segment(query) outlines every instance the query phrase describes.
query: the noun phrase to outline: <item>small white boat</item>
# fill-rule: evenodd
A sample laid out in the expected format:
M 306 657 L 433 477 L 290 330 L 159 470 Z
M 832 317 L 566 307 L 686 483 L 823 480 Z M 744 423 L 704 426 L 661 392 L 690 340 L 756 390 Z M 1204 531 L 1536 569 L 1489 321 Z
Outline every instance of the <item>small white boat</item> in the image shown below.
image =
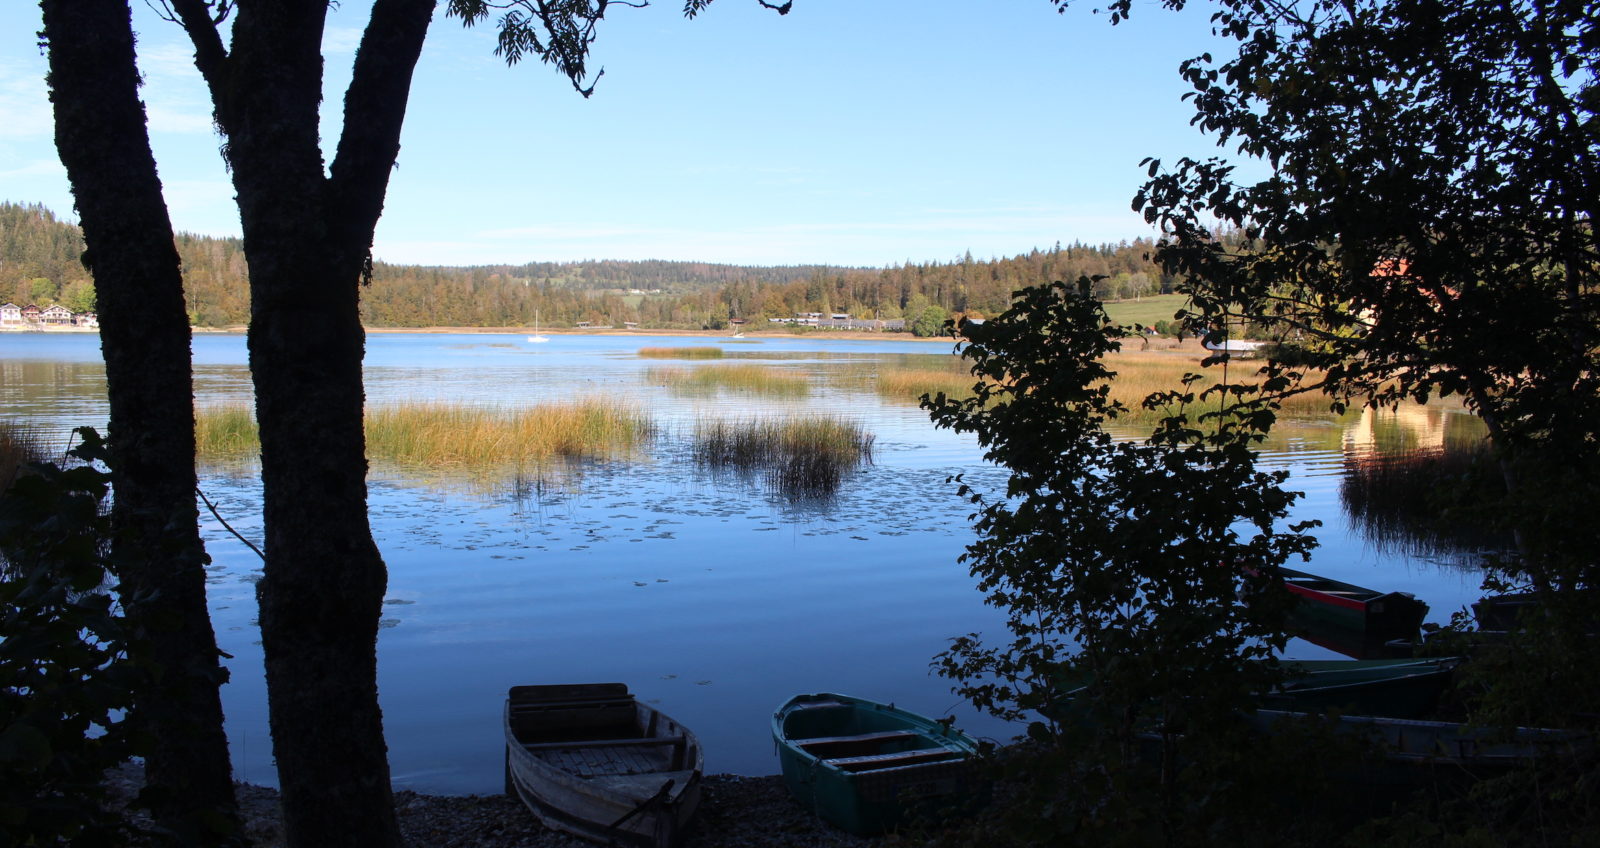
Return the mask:
M 505 782 L 507 794 L 520 799 L 547 826 L 600 842 L 655 848 L 670 848 L 680 842 L 701 798 L 703 757 L 697 738 L 678 722 L 634 698 L 621 683 L 515 686 L 508 692 L 504 721 L 507 746 Z
M 534 334 L 527 337 L 527 341 L 531 343 L 545 343 L 550 339 L 539 332 L 540 316 L 537 310 L 534 325 Z

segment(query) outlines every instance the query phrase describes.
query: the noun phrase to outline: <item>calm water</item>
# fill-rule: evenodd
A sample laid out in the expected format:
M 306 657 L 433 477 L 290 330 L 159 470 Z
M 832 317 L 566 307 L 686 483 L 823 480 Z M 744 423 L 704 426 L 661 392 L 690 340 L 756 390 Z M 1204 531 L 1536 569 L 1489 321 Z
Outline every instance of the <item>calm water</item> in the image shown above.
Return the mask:
M 379 648 L 381 691 L 394 778 L 403 787 L 442 793 L 498 792 L 501 784 L 501 705 L 508 686 L 524 683 L 617 680 L 695 729 L 706 748 L 708 770 L 755 774 L 777 771 L 767 727 L 772 708 L 796 692 L 834 690 L 894 702 L 923 713 L 957 716 L 959 725 L 979 735 L 1004 739 L 1018 730 L 971 712 L 927 668 L 949 637 L 970 631 L 1001 632 L 1002 615 L 985 607 L 957 557 L 971 537 L 968 506 L 944 480 L 958 471 L 988 488 L 1002 485 L 1001 472 L 983 466 L 974 442 L 933 428 L 915 406 L 880 399 L 870 388 L 880 366 L 941 367 L 947 346 L 905 341 L 844 341 L 803 337 L 720 341 L 730 359 L 756 361 L 809 376 L 816 388 L 807 399 L 775 400 L 737 392 L 685 395 L 651 383 L 647 369 L 696 363 L 639 359 L 640 346 L 705 346 L 705 338 L 552 336 L 547 344 L 528 344 L 523 336 L 376 334 L 369 338 L 366 371 L 369 401 L 444 400 L 508 407 L 591 394 L 629 399 L 654 416 L 662 434 L 647 460 L 592 465 L 521 488 L 443 474 L 376 468 L 371 483 L 372 526 L 391 570 Z M 1427 410 L 1374 433 L 1371 419 L 1282 426 L 1266 458 L 1293 471 L 1293 487 L 1306 493 L 1294 517 L 1322 519 L 1321 546 L 1308 570 L 1366 585 L 1413 592 L 1432 604 L 1431 620 L 1442 620 L 1478 595 L 1474 574 L 1376 550 L 1349 529 L 1337 499 L 1344 458 L 1395 438 L 1424 446 L 1442 432 L 1444 411 Z M 851 476 L 829 504 L 791 505 L 744 479 L 706 474 L 687 460 L 687 440 L 696 418 L 830 413 L 860 420 L 877 436 L 874 464 Z M 209 599 L 220 647 L 234 657 L 224 697 L 236 773 L 246 781 L 274 784 L 253 589 L 262 564 L 208 515 L 204 530 L 212 557 Z M 48 425 L 65 441 L 70 426 L 105 422 L 104 373 L 94 335 L 3 334 L 0 342 L 0 416 Z M 193 341 L 198 404 L 249 401 L 243 337 L 207 335 Z M 203 469 L 202 486 L 236 530 L 259 539 L 259 487 L 247 469 Z M 1334 656 L 1310 644 L 1295 643 L 1295 657 Z

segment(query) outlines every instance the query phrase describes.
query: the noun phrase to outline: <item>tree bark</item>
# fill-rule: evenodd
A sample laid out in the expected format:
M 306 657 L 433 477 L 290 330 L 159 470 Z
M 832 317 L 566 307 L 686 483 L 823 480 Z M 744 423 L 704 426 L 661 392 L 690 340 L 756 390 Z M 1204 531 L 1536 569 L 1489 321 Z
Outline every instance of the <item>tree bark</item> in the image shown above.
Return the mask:
M 258 587 L 271 726 L 280 780 L 287 841 L 293 846 L 399 846 L 376 682 L 376 639 L 387 574 L 368 522 L 362 376 L 364 334 L 359 315 L 359 290 L 370 269 L 370 246 L 397 151 L 412 75 L 432 13 L 434 0 L 377 0 L 357 55 L 337 157 L 325 176 L 319 138 L 325 0 L 240 1 L 228 50 L 198 0 L 178 0 L 173 4 L 196 46 L 196 62 L 210 87 L 237 193 L 252 295 L 249 349 L 262 451 L 266 568 Z
M 209 561 L 198 533 L 190 340 L 179 259 L 145 125 L 128 4 L 123 0 L 43 0 L 42 5 L 58 151 L 69 176 L 87 248 L 84 263 L 94 277 L 110 406 L 109 443 L 114 464 L 113 563 L 123 604 L 131 620 L 142 629 L 161 674 L 154 689 L 137 694 L 135 718 L 154 735 L 155 746 L 146 759 L 147 787 L 157 821 L 188 843 L 217 844 L 237 836 L 237 815 L 218 687 L 225 678 L 207 610 L 203 568 Z

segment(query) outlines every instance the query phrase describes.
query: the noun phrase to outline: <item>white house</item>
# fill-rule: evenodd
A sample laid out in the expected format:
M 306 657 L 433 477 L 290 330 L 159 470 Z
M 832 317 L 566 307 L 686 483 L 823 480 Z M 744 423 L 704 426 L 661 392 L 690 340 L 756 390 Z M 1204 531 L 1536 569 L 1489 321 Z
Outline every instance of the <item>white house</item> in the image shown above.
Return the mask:
M 22 311 L 20 307 L 13 303 L 8 302 L 0 306 L 0 324 L 8 325 L 22 323 Z
M 40 312 L 40 319 L 44 324 L 65 325 L 73 325 L 73 312 L 58 304 L 47 307 Z

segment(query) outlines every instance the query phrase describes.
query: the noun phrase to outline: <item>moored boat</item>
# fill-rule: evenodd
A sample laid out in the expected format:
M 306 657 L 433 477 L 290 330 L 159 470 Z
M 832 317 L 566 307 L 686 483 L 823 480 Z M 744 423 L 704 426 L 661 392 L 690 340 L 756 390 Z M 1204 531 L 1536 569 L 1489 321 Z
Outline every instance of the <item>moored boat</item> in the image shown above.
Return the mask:
M 1319 714 L 1333 708 L 1349 714 L 1402 718 L 1420 718 L 1432 714 L 1461 660 L 1457 657 L 1368 660 L 1289 660 L 1282 663 L 1289 676 L 1283 683 L 1256 696 L 1256 704 L 1269 709 Z M 1062 721 L 1081 720 L 1082 711 L 1075 711 L 1078 695 L 1089 681 L 1081 675 L 1061 678 L 1040 714 Z
M 1404 592 L 1385 592 L 1303 572 L 1279 568 L 1286 589 L 1300 600 L 1290 613 L 1290 623 L 1312 634 L 1335 642 L 1342 637 L 1351 637 L 1362 644 L 1382 644 L 1392 640 L 1415 638 L 1428 609 L 1427 604 Z
M 940 816 L 969 805 L 983 796 L 972 759 L 977 750 L 977 742 L 949 725 L 887 704 L 831 693 L 798 695 L 783 704 L 774 715 L 772 727 L 785 782 L 799 802 L 842 830 L 865 835 L 892 829 L 921 813 Z
M 1288 680 L 1260 698 L 1264 707 L 1302 712 L 1320 712 L 1334 708 L 1350 714 L 1408 719 L 1421 718 L 1433 714 L 1444 691 L 1449 685 L 1460 657 L 1426 659 L 1290 661 L 1284 664 L 1292 675 Z
M 1541 728 L 1485 728 L 1451 722 L 1413 720 L 1345 714 L 1338 718 L 1335 733 L 1363 738 L 1373 745 L 1373 756 L 1359 773 L 1343 775 L 1380 801 L 1399 800 L 1405 796 L 1397 794 L 1423 788 L 1446 788 L 1500 775 L 1515 768 L 1593 753 L 1593 739 L 1584 732 Z M 1314 718 L 1306 713 L 1260 710 L 1252 715 L 1255 727 L 1269 733 L 1283 723 Z
M 504 716 L 506 743 L 506 793 L 522 800 L 547 826 L 597 841 L 655 848 L 666 848 L 678 844 L 700 801 L 703 758 L 698 740 L 687 728 L 649 705 L 637 702 L 622 683 L 516 686 L 508 692 Z

